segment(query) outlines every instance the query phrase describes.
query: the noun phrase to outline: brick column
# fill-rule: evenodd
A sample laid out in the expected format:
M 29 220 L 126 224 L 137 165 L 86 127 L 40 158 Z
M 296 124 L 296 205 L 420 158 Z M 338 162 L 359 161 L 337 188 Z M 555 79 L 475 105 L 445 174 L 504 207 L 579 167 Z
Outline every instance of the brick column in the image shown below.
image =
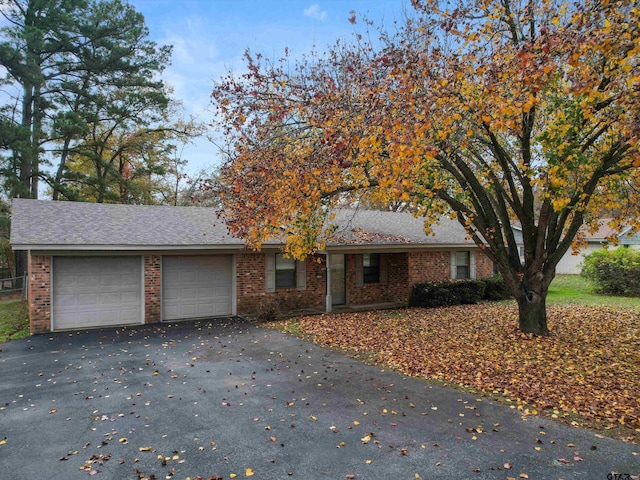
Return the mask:
M 145 316 L 145 324 L 161 322 L 161 256 L 157 255 L 144 256 L 144 294 Z
M 29 251 L 28 258 L 28 304 L 31 334 L 44 333 L 51 331 L 51 256 L 47 255 L 32 255 Z

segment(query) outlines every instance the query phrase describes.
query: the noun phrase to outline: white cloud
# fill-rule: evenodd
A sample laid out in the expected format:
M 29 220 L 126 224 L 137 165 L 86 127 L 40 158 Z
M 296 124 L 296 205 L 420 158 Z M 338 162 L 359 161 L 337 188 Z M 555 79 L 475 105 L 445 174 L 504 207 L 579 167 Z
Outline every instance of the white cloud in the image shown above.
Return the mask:
M 314 4 L 303 10 L 304 15 L 313 18 L 317 20 L 323 20 L 327 17 L 327 12 L 323 10 L 321 10 L 318 4 Z

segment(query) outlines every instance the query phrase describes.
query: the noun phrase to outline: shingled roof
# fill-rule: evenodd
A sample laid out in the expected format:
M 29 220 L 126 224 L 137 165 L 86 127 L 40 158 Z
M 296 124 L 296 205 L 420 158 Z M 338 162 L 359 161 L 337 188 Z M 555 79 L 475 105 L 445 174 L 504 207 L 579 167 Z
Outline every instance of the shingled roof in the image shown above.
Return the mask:
M 48 249 L 87 250 L 114 250 L 214 248 L 242 248 L 244 243 L 241 239 L 230 235 L 224 221 L 219 219 L 215 209 L 202 207 L 182 207 L 61 202 L 25 199 L 13 199 L 11 240 L 14 250 L 44 250 Z M 407 213 L 344 209 L 336 211 L 336 218 L 332 223 L 338 227 L 327 245 L 328 248 L 363 245 L 380 246 L 390 245 L 459 246 L 472 244 L 459 223 L 443 218 L 441 225 L 434 228 L 436 236 L 427 236 L 424 232 L 424 221 Z M 278 243 L 266 243 L 274 246 Z
M 464 229 L 459 223 L 448 218 L 442 218 L 439 225 L 432 226 L 435 235 L 425 235 L 424 219 L 414 217 L 411 213 L 389 211 L 341 209 L 335 211 L 336 215 L 333 223 L 338 227 L 328 243 L 329 246 L 346 245 L 383 244 L 416 244 L 434 246 L 450 246 L 473 245 L 472 240 L 468 238 Z

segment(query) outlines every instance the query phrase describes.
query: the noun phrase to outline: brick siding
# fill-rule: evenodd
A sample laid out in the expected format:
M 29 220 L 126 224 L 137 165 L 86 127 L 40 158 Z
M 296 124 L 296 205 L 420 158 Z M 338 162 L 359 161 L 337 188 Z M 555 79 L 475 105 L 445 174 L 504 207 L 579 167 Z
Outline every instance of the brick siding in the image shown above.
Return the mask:
M 412 286 L 416 283 L 447 281 L 451 279 L 451 251 L 442 251 L 427 250 L 404 253 L 385 254 L 387 259 L 387 284 L 365 284 L 357 287 L 355 280 L 355 255 L 346 255 L 347 283 L 347 305 L 361 305 L 390 302 L 402 304 L 408 304 Z M 483 278 L 493 275 L 493 263 L 479 250 L 476 254 L 476 278 Z
M 345 257 L 346 275 L 346 297 L 347 305 L 362 305 L 391 302 L 398 303 L 405 303 L 408 296 L 406 268 L 407 264 L 407 253 L 394 253 L 392 254 L 383 254 L 387 263 L 387 281 L 383 283 L 365 283 L 359 286 L 356 283 L 356 258 L 357 254 L 347 254 Z
M 385 254 L 387 265 L 387 282 L 356 286 L 356 254 L 345 254 L 346 278 L 346 300 L 348 305 L 363 305 L 390 302 L 407 305 L 412 285 L 421 282 L 444 281 L 450 279 L 450 252 L 427 250 Z M 265 254 L 256 252 L 244 252 L 235 255 L 236 267 L 236 310 L 239 315 L 256 313 L 263 302 L 277 301 L 281 312 L 309 309 L 323 310 L 325 306 L 326 290 L 326 259 L 323 254 L 306 258 L 306 290 L 300 290 L 296 288 L 282 289 L 267 294 L 265 282 Z M 45 333 L 51 330 L 51 255 L 29 255 L 28 300 L 31 333 Z M 161 321 L 161 255 L 144 255 L 144 323 L 155 323 Z M 479 250 L 476 254 L 476 278 L 482 278 L 493 275 L 493 263 Z
M 47 255 L 31 255 L 29 251 L 28 258 L 28 306 L 30 322 L 30 334 L 50 332 L 51 328 L 51 256 Z
M 481 252 L 476 252 L 476 278 L 483 278 L 490 277 L 494 275 L 494 266 L 493 261 L 489 259 L 486 255 Z
M 145 324 L 161 322 L 161 255 L 149 255 L 144 257 L 144 300 Z
M 265 273 L 265 254 L 257 252 L 248 252 L 236 254 L 236 276 L 237 310 L 238 315 L 257 313 L 261 304 L 273 301 L 277 302 L 280 311 L 285 312 L 306 309 L 324 308 L 326 292 L 326 266 L 324 256 L 315 256 L 309 257 L 305 260 L 306 268 L 306 290 L 299 290 L 295 287 L 286 289 L 278 289 L 274 292 L 266 292 Z

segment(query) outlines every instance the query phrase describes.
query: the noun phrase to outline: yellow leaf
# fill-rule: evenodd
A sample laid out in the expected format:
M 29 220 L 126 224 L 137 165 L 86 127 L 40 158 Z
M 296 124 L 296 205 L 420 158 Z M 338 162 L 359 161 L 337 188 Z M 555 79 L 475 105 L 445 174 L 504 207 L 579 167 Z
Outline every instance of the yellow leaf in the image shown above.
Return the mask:
M 236 478 L 237 476 L 237 474 L 233 473 L 231 473 L 230 476 L 230 478 Z
M 254 473 L 252 469 L 251 468 L 247 468 L 245 472 L 245 476 L 249 477 L 254 475 Z
M 7 443 L 7 439 L 5 438 L 1 440 L 0 441 L 0 445 L 5 445 Z
M 128 439 L 125 437 L 119 439 L 119 442 L 124 444 L 128 443 Z
M 147 452 L 152 450 L 152 447 L 148 446 L 144 447 L 140 447 L 139 450 L 141 452 Z

